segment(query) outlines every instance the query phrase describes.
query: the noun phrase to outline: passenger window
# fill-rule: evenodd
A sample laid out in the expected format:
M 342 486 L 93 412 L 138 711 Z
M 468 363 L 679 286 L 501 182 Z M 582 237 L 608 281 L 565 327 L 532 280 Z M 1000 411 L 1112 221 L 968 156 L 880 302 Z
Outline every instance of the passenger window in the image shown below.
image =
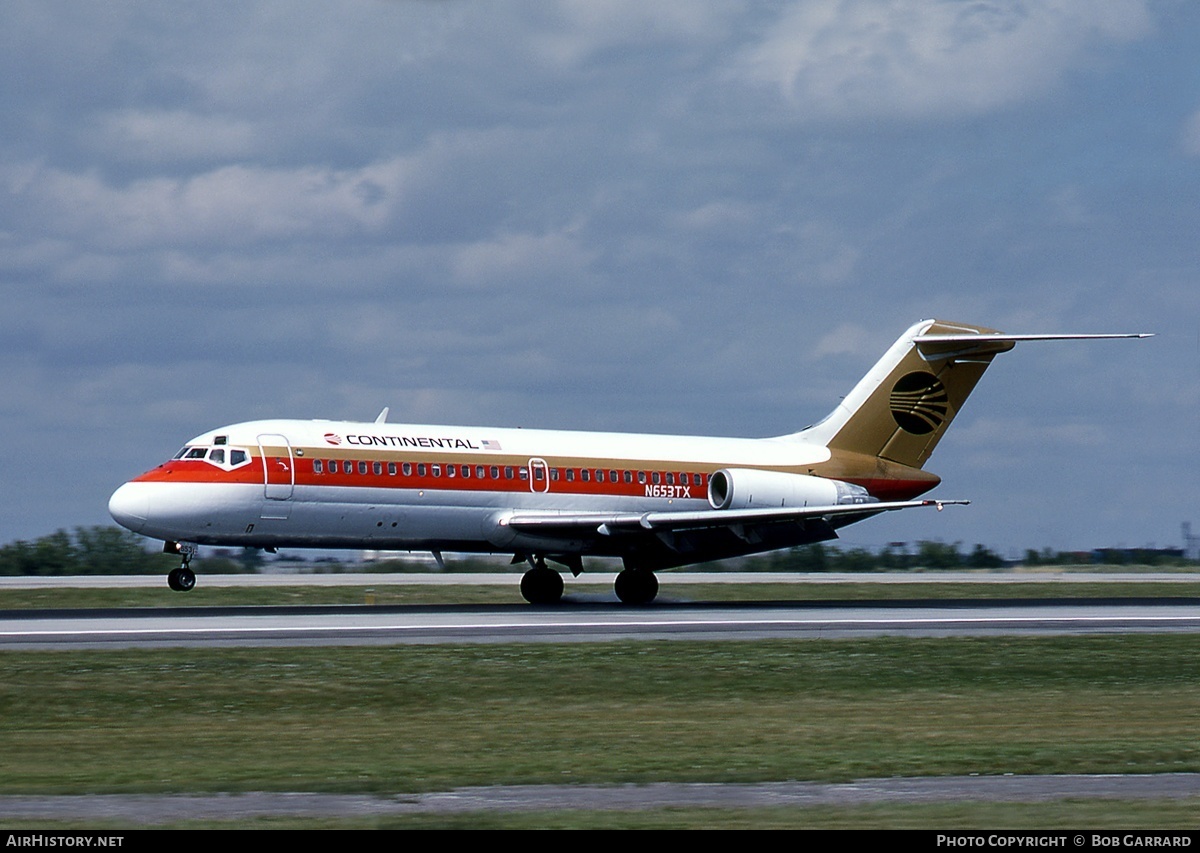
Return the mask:
M 490 475 L 491 479 L 500 479 L 499 466 L 491 466 L 490 471 Z
M 323 461 L 319 459 L 314 459 L 312 464 L 313 466 L 313 472 L 317 474 L 322 474 L 324 471 Z
M 618 471 L 614 470 L 609 470 L 609 481 L 612 483 L 617 483 L 619 479 Z
M 412 476 L 412 464 L 407 462 L 402 464 L 402 472 L 404 476 Z
M 480 479 L 486 478 L 486 471 L 484 466 L 476 466 L 475 476 Z
M 456 477 L 457 466 L 452 464 L 446 465 L 447 477 Z
M 359 461 L 358 466 L 358 470 L 361 475 L 366 475 L 368 471 L 368 463 L 365 461 Z
M 423 477 L 426 475 L 426 465 L 423 463 L 418 463 L 417 470 L 418 476 Z
M 590 482 L 591 477 L 591 473 L 590 469 L 583 468 L 580 473 L 582 482 Z
M 397 466 L 395 462 L 388 462 L 388 472 L 389 476 L 395 476 L 397 473 Z
M 431 473 L 433 477 L 441 477 L 441 473 L 442 473 L 440 464 L 431 464 Z

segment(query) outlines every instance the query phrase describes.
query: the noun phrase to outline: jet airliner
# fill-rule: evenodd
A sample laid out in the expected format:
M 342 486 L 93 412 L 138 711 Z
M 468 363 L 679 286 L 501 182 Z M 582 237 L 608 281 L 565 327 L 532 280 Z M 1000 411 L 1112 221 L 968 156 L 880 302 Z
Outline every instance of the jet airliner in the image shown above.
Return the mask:
M 840 528 L 885 512 L 968 502 L 919 498 L 941 481 L 922 468 L 992 359 L 1022 341 L 1132 337 L 1149 335 L 1008 335 L 983 327 L 928 319 L 910 327 L 826 418 L 794 434 L 757 439 L 392 424 L 384 411 L 374 422 L 263 420 L 222 427 L 190 439 L 174 458 L 120 486 L 109 500 L 109 512 L 119 524 L 143 536 L 164 540 L 164 551 L 181 554 L 181 565 L 167 576 L 172 590 L 189 591 L 197 580 L 189 564 L 199 545 L 431 551 L 440 562 L 442 551 L 513 554 L 513 563 L 529 563 L 520 585 L 525 600 L 542 605 L 560 600 L 564 578 L 548 561 L 580 575 L 584 557 L 616 557 L 624 563 L 614 586 L 621 602 L 649 603 L 658 592 L 657 570 L 831 540 Z

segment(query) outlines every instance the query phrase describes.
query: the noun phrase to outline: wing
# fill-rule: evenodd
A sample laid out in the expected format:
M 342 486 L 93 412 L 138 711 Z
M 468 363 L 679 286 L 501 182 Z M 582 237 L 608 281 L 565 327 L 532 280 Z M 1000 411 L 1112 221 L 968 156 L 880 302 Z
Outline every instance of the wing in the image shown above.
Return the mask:
M 706 510 L 682 512 L 652 511 L 643 513 L 563 512 L 516 512 L 500 522 L 518 531 L 554 535 L 567 532 L 578 533 L 582 527 L 601 535 L 609 535 L 640 530 L 664 532 L 765 524 L 792 523 L 809 519 L 849 516 L 864 517 L 882 512 L 921 507 L 935 507 L 940 510 L 944 505 L 969 505 L 967 500 L 927 500 L 879 502 L 796 508 L 747 509 L 735 510 Z
M 560 542 L 592 543 L 583 547 L 584 552 L 622 557 L 628 567 L 659 569 L 836 539 L 835 529 L 880 513 L 911 508 L 969 504 L 963 500 L 925 500 L 759 509 L 680 511 L 652 511 L 641 513 L 565 512 L 515 512 L 498 522 L 516 532 Z

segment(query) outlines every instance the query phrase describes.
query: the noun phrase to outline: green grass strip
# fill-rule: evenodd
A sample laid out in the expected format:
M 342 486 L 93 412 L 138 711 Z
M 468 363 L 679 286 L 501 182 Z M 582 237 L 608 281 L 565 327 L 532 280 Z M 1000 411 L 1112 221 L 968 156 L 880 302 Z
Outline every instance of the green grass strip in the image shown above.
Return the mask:
M 420 792 L 468 785 L 583 782 L 838 780 L 895 775 L 1200 772 L 1200 658 L 1190 635 L 1132 635 L 1067 638 L 895 639 L 700 643 L 691 641 L 344 648 L 0 652 L 0 793 L 281 791 Z

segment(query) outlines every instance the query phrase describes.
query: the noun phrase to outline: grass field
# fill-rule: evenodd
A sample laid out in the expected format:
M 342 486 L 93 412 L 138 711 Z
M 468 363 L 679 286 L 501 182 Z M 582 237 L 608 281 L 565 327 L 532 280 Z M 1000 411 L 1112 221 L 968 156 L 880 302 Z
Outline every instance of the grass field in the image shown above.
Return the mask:
M 463 785 L 562 782 L 838 780 L 875 776 L 984 773 L 1098 773 L 1200 771 L 1200 662 L 1191 636 L 1137 635 L 1121 637 L 603 644 L 62 652 L 5 652 L 0 690 L 0 792 L 242 791 L 249 790 L 422 791 Z
M 0 661 L 0 793 L 315 791 L 401 793 L 493 784 L 694 781 L 846 780 L 871 777 L 962 774 L 1200 772 L 1200 660 L 1193 635 L 1129 635 L 1067 638 L 910 639 L 544 644 L 288 649 L 2 652 Z M 523 815 L 336 822 L 331 825 L 466 826 L 875 826 L 1138 827 L 1195 826 L 1200 806 L 1195 800 L 1155 803 L 988 804 L 764 810 L 668 810 L 664 813 Z M 0 607 L 47 605 L 13 603 L 5 590 Z M 287 826 L 327 826 L 329 821 L 298 821 Z M 140 590 L 173 603 L 181 596 Z

